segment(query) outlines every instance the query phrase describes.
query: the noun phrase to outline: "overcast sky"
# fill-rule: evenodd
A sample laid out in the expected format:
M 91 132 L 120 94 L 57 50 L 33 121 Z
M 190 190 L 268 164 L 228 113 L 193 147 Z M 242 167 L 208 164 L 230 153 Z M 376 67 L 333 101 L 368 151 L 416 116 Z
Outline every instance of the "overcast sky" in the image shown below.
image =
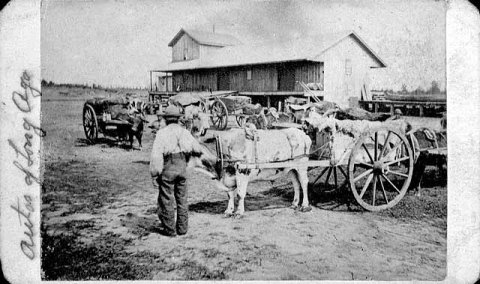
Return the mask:
M 118 86 L 147 86 L 149 81 L 148 71 L 165 65 L 171 58 L 171 50 L 167 45 L 181 27 L 211 31 L 214 24 L 216 32 L 234 35 L 244 43 L 257 43 L 274 40 L 282 42 L 297 41 L 323 33 L 349 29 L 354 30 L 372 47 L 387 64 L 387 68 L 372 70 L 372 87 L 398 89 L 405 83 L 409 89 L 428 88 L 433 80 L 439 81 L 442 90 L 445 85 L 445 2 L 432 0 L 380 0 L 266 1 L 188 0 L 132 1 L 112 0 L 90 1 L 43 0 L 42 5 L 42 33 L 41 42 L 42 64 L 42 78 L 60 83 L 93 83 Z

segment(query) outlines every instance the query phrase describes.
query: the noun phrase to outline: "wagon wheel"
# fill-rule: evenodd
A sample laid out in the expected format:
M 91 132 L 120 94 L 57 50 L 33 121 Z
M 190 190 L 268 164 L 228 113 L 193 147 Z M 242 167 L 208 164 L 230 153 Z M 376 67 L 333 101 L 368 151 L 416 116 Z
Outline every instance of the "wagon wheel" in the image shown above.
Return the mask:
M 412 178 L 414 157 L 413 152 L 405 136 L 396 129 L 384 127 L 382 127 L 361 136 L 354 147 L 349 160 L 348 171 L 348 176 L 351 190 L 358 204 L 367 210 L 372 211 L 378 211 L 390 208 L 397 204 L 404 196 L 407 191 Z
M 199 106 L 200 110 L 202 113 L 206 113 L 207 111 L 207 106 L 205 102 L 204 101 L 200 101 Z
M 201 112 L 203 113 L 207 113 L 207 106 L 205 102 L 204 101 L 200 101 L 200 103 L 199 107 Z M 200 136 L 205 136 L 207 132 L 207 129 L 203 129 L 200 133 Z
M 94 110 L 92 106 L 85 104 L 83 110 L 83 124 L 84 130 L 86 137 L 91 143 L 95 143 L 95 141 L 98 137 L 98 123 L 96 115 Z
M 220 100 L 216 100 L 212 105 L 211 111 L 212 117 L 211 116 L 212 123 L 218 130 L 222 130 L 226 129 L 228 120 L 228 113 L 227 108 L 224 103 Z
M 240 128 L 244 128 L 243 127 L 245 124 L 246 120 L 246 116 L 242 115 L 237 115 L 236 117 L 235 115 L 236 121 L 237 123 Z
M 323 183 L 324 187 L 323 192 L 330 193 L 328 192 L 333 192 L 340 188 L 344 187 L 348 182 L 348 176 L 346 172 L 346 167 L 339 165 L 332 166 L 326 167 L 322 170 L 318 176 L 313 182 L 312 184 Z M 343 175 L 343 181 L 344 182 L 340 183 L 340 179 Z M 324 180 L 321 178 L 325 176 Z

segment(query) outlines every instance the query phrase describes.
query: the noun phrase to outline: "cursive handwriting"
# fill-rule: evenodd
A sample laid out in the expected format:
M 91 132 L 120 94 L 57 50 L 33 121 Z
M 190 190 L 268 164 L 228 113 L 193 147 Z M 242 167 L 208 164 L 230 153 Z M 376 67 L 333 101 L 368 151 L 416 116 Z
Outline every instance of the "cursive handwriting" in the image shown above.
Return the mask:
M 41 128 L 26 117 L 23 117 L 23 129 L 27 131 L 24 135 L 25 140 L 19 144 L 24 143 L 22 147 L 11 139 L 8 139 L 9 146 L 15 151 L 17 158 L 23 158 L 22 161 L 27 165 L 23 165 L 19 160 L 12 162 L 19 170 L 25 174 L 25 183 L 32 186 L 33 182 L 40 183 L 39 178 L 33 174 L 29 168 L 34 164 L 32 145 L 33 136 L 44 137 L 46 133 Z M 29 113 L 32 109 L 32 99 L 38 97 L 41 95 L 39 91 L 32 87 L 30 81 L 30 76 L 25 71 L 20 78 L 21 82 L 21 87 L 24 88 L 24 94 L 14 91 L 12 95 L 12 99 L 17 108 L 24 113 Z
M 31 112 L 32 108 L 32 100 L 33 98 L 41 96 L 41 92 L 37 89 L 31 86 L 30 77 L 25 70 L 20 78 L 21 83 L 20 84 L 23 89 L 24 89 L 23 93 L 18 92 L 14 91 L 12 94 L 12 99 L 14 103 L 20 111 L 25 112 Z
M 24 200 L 23 207 L 20 206 L 20 200 L 17 196 L 17 202 L 16 206 L 12 205 L 11 204 L 11 208 L 17 212 L 19 220 L 20 225 L 26 226 L 26 231 L 23 232 L 27 239 L 21 239 L 20 245 L 21 249 L 25 256 L 32 260 L 35 258 L 35 249 L 34 251 L 35 245 L 34 238 L 33 223 L 31 219 L 31 214 L 34 210 L 32 203 L 32 197 L 29 195 L 23 195 Z M 22 219 L 24 220 L 23 224 L 22 223 Z
M 34 138 L 40 139 L 46 135 L 45 131 L 41 129 L 40 125 L 36 123 L 28 117 L 34 108 L 34 99 L 38 98 L 42 95 L 36 88 L 32 87 L 31 78 L 25 70 L 20 77 L 20 85 L 24 90 L 21 92 L 14 91 L 12 94 L 12 100 L 16 107 L 22 114 L 22 124 L 24 133 L 23 137 L 20 141 L 12 139 L 8 139 L 8 143 L 10 147 L 16 154 L 16 160 L 13 161 L 13 165 L 23 173 L 25 177 L 25 183 L 29 186 L 35 183 L 40 184 L 40 178 L 31 170 L 35 163 L 35 159 Z M 17 201 L 15 205 L 10 206 L 18 215 L 20 224 L 24 229 L 24 237 L 20 242 L 20 248 L 23 253 L 28 259 L 32 260 L 36 257 L 33 224 L 31 213 L 34 212 L 31 195 L 25 194 L 22 198 L 17 197 Z

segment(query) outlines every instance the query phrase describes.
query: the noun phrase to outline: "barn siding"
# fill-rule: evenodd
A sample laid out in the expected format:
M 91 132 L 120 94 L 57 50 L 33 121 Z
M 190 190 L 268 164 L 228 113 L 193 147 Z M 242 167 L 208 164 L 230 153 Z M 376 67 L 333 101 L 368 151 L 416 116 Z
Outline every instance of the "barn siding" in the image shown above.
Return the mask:
M 173 72 L 173 81 L 174 91 L 180 86 L 181 91 L 208 91 L 206 90 L 217 91 L 217 71 L 209 69 L 205 70 L 196 70 L 181 72 Z
M 188 34 L 184 34 L 175 44 L 172 48 L 172 62 L 180 61 L 184 61 L 184 51 L 186 48 L 187 60 L 189 60 L 195 59 L 199 58 L 199 52 L 200 48 L 198 43 L 191 38 Z
M 259 65 L 257 66 L 245 66 L 233 68 L 230 68 L 230 89 L 232 90 L 252 92 L 271 91 L 277 91 L 277 73 L 275 65 Z M 247 70 L 252 72 L 251 80 L 247 80 Z
M 324 77 L 323 73 L 324 69 L 324 66 L 322 62 L 306 62 L 295 66 L 295 81 L 301 81 L 305 83 L 319 83 L 324 84 Z M 302 87 L 298 84 L 295 84 L 295 91 L 303 91 Z
M 369 73 L 370 67 L 378 66 L 378 62 L 374 60 L 369 52 L 353 37 L 349 36 L 342 40 L 336 45 L 325 52 L 317 59 L 325 62 L 324 71 L 325 69 L 325 92 L 324 99 L 335 102 L 342 106 L 349 106 L 348 102 L 350 97 L 361 99 L 361 90 L 364 84 L 369 91 Z M 351 60 L 352 71 L 351 75 L 346 75 L 345 68 L 346 58 Z
M 271 64 L 267 65 L 246 66 L 227 68 L 229 74 L 230 90 L 250 92 L 267 92 L 278 91 L 278 75 L 277 68 L 281 65 L 277 64 Z M 182 72 L 174 72 L 174 88 L 180 85 L 182 90 L 189 91 L 199 91 L 211 89 L 213 91 L 217 90 L 217 73 L 219 69 L 201 69 Z M 324 79 L 323 72 L 324 67 L 323 63 L 303 62 L 301 63 L 290 63 L 289 65 L 295 74 L 295 81 L 302 81 L 306 83 L 314 82 L 323 84 Z M 299 84 L 295 84 L 294 89 L 289 91 L 301 91 L 303 90 Z M 247 70 L 251 70 L 252 74 L 251 80 L 247 80 Z

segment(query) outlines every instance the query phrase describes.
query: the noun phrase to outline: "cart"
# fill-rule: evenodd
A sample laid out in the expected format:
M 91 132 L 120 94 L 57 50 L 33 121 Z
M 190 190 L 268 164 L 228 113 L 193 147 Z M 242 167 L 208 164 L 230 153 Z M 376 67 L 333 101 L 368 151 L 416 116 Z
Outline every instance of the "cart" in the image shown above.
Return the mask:
M 237 169 L 280 169 L 294 167 L 309 167 L 310 183 L 314 185 L 322 181 L 326 186 L 333 182 L 335 189 L 345 188 L 350 191 L 358 204 L 365 209 L 371 211 L 379 211 L 393 207 L 403 198 L 407 191 L 412 178 L 414 163 L 414 155 L 404 129 L 400 122 L 389 121 L 385 122 L 378 122 L 345 120 L 341 121 L 331 117 L 325 117 L 323 124 L 309 134 L 313 141 L 308 161 L 289 160 L 264 163 L 252 163 L 229 161 L 218 149 L 220 148 L 217 144 L 217 156 L 218 162 L 221 168 L 227 163 L 234 162 Z
M 235 91 L 215 91 L 213 92 L 182 92 L 169 98 L 170 102 L 179 106 L 184 109 L 188 106 L 192 105 L 196 105 L 200 108 L 201 112 L 208 114 L 212 124 L 217 130 L 224 130 L 227 128 L 229 116 L 235 116 L 236 121 L 239 126 L 243 126 L 248 115 L 243 113 L 243 107 L 251 103 L 251 98 L 246 96 L 238 96 Z
M 83 119 L 83 126 L 86 138 L 89 142 L 94 143 L 97 141 L 99 132 L 106 137 L 113 137 L 121 141 L 125 141 L 132 126 L 130 118 L 136 114 L 128 114 L 128 108 L 127 110 L 128 101 L 122 98 L 94 98 L 88 100 L 84 103 L 82 115 Z

